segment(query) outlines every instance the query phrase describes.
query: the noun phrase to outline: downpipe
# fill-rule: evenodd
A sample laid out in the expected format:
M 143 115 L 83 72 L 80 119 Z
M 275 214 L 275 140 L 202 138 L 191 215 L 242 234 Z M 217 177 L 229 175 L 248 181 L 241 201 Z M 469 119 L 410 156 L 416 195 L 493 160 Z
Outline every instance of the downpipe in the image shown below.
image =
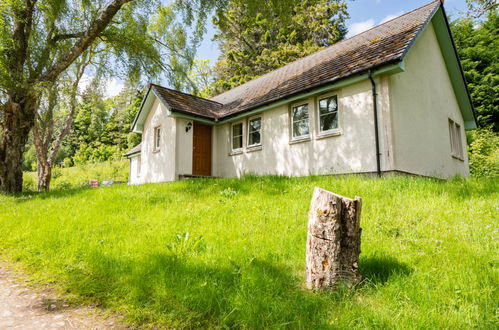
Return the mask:
M 378 116 L 377 95 L 377 91 L 376 84 L 372 76 L 372 71 L 370 70 L 369 69 L 368 74 L 369 80 L 371 81 L 372 89 L 373 106 L 374 112 L 375 139 L 376 151 L 377 176 L 380 177 L 382 176 L 381 169 L 381 156 L 379 142 Z

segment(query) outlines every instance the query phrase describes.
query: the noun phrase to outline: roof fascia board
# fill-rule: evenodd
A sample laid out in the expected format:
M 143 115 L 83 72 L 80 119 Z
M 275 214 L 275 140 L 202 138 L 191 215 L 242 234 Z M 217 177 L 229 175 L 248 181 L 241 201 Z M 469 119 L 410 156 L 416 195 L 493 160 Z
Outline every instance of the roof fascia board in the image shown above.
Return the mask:
M 315 95 L 351 85 L 368 79 L 368 73 L 362 74 L 343 79 L 338 81 L 304 93 L 297 94 L 293 96 L 262 106 L 250 111 L 242 113 L 226 119 L 223 119 L 215 123 L 215 125 L 220 125 L 233 122 L 268 110 L 289 103 Z M 372 76 L 375 77 L 386 74 L 390 74 L 399 73 L 405 71 L 405 65 L 404 60 L 396 63 L 383 66 L 378 69 L 374 70 Z
M 447 69 L 461 113 L 463 117 L 466 129 L 472 129 L 477 128 L 477 121 L 476 116 L 462 67 L 459 58 L 446 15 L 445 10 L 441 7 L 432 21 L 433 26 Z
M 155 97 L 166 109 L 168 117 L 172 114 L 170 106 L 160 97 L 158 95 L 152 87 L 150 87 L 145 97 L 142 102 L 138 112 L 136 116 L 132 125 L 132 131 L 138 133 L 142 133 L 144 127 L 144 123 L 151 109 L 154 104 Z M 145 112 L 144 109 L 148 109 Z
M 217 124 L 218 123 L 213 120 L 205 119 L 206 118 L 196 116 L 194 115 L 190 115 L 183 113 L 178 112 L 174 110 L 171 112 L 171 116 L 174 117 L 179 118 L 196 121 L 202 123 L 209 125 L 213 125 L 212 126 Z
M 131 126 L 131 130 L 134 132 L 137 125 L 137 122 L 142 112 L 142 110 L 144 106 L 144 104 L 148 98 L 150 93 L 151 88 L 148 88 L 147 92 L 145 96 L 142 100 L 140 105 L 139 110 L 135 116 L 135 117 Z
M 127 158 L 129 159 L 132 158 L 141 153 L 141 151 L 136 151 L 138 152 L 131 153 L 124 155 L 126 159 Z

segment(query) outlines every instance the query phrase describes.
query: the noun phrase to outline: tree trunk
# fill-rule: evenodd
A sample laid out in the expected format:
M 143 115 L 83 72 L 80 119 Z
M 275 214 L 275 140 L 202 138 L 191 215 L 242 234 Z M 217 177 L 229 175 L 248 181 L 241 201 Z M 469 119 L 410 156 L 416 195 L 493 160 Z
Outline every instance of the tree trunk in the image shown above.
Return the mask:
M 361 277 L 358 271 L 358 260 L 360 252 L 360 242 L 361 230 L 360 226 L 361 198 L 349 199 L 319 188 L 315 188 L 311 202 L 309 214 L 306 260 L 306 284 L 309 289 L 323 289 L 334 288 L 341 284 L 352 286 L 359 282 Z
M 52 167 L 50 164 L 42 162 L 38 162 L 37 170 L 38 182 L 37 187 L 38 191 L 49 191 L 50 187 L 52 171 Z
M 21 98 L 21 102 L 15 102 L 10 98 L 4 106 L 2 130 L 0 145 L 0 192 L 13 193 L 22 192 L 22 163 L 24 148 L 27 142 L 30 131 L 34 123 L 34 114 L 36 107 L 36 98 L 28 96 Z

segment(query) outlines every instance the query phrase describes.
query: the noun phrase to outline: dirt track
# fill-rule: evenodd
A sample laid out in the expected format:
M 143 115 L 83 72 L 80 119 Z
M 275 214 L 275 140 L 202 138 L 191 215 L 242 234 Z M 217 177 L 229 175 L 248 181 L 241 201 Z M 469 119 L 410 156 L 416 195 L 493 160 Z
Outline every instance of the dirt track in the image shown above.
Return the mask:
M 19 276 L 14 275 L 5 265 L 0 263 L 0 329 L 117 329 L 122 329 L 127 328 L 113 317 L 103 318 L 103 312 L 95 308 L 78 306 L 72 306 L 62 299 L 58 297 L 49 289 L 41 290 L 35 290 L 28 287 L 26 281 Z

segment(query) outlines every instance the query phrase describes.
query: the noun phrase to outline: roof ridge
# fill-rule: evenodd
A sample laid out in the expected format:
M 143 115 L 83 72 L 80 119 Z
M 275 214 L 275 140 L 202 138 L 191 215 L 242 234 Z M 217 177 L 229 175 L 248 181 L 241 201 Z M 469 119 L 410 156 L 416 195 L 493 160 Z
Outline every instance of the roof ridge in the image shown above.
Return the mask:
M 166 87 L 153 83 L 149 83 L 149 85 L 156 87 L 162 88 L 171 91 L 189 96 L 195 98 L 200 99 L 204 101 L 206 101 L 217 104 L 218 105 L 222 106 L 225 105 L 221 103 L 213 100 L 208 99 L 198 96 L 188 93 L 173 89 Z
M 360 36 L 370 31 L 388 23 L 392 21 L 400 18 L 421 9 L 436 3 L 442 3 L 442 0 L 434 0 L 424 5 L 412 10 L 395 17 L 387 21 L 377 25 L 367 30 L 361 32 L 349 38 L 341 40 L 333 44 L 303 57 L 299 58 L 280 67 L 276 69 L 270 71 L 262 75 L 252 79 L 240 85 L 230 89 L 222 93 L 216 95 L 210 98 L 211 101 L 213 98 L 221 96 L 233 90 L 271 74 L 288 66 L 312 56 L 325 51 L 333 47 L 335 47 L 347 41 L 351 40 Z

